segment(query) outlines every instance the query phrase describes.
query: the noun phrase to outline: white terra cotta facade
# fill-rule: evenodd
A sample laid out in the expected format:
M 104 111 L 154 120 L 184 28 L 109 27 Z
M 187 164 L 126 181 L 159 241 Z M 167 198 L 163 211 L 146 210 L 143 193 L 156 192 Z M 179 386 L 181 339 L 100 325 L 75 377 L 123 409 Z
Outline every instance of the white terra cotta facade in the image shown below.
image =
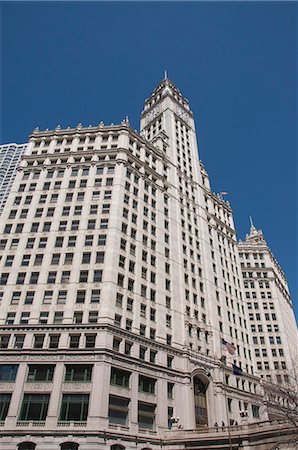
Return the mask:
M 164 79 L 145 102 L 140 134 L 131 129 L 127 120 L 118 125 L 77 127 L 33 132 L 1 219 L 1 296 L 0 319 L 2 428 L 1 449 L 51 450 L 136 449 L 184 448 L 188 439 L 212 448 L 231 448 L 231 443 L 243 432 L 243 448 L 266 448 L 276 441 L 277 426 L 273 427 L 265 439 L 257 422 L 267 420 L 267 413 L 262 404 L 262 388 L 256 366 L 255 357 L 231 208 L 220 196 L 212 193 L 207 173 L 199 160 L 194 121 L 188 102 L 170 80 Z M 252 446 L 250 438 L 255 432 L 263 447 Z M 233 375 L 232 364 L 242 370 L 242 375 Z M 229 347 L 230 353 L 220 345 L 223 339 Z

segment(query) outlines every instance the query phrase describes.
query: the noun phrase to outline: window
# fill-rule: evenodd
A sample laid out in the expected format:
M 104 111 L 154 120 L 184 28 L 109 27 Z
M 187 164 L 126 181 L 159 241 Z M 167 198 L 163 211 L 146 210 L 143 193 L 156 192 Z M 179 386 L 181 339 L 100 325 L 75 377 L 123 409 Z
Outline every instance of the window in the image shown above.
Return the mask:
M 34 262 L 35 267 L 36 266 L 38 266 L 42 264 L 43 258 L 44 255 L 42 254 L 36 254 Z
M 23 348 L 25 337 L 25 335 L 16 335 L 15 338 L 14 348 L 16 349 L 20 349 Z
M 78 237 L 74 236 L 69 236 L 68 241 L 68 247 L 75 247 L 76 245 L 76 238 Z
M 38 335 L 34 335 L 34 343 L 33 348 L 43 348 L 43 346 L 45 335 L 41 335 L 39 333 Z
M 19 365 L 3 364 L 1 364 L 0 367 L 0 381 L 7 382 L 11 382 L 15 381 Z M 1 415 L 1 411 L 0 413 Z
M 139 376 L 139 392 L 142 392 L 151 394 L 155 394 L 155 388 L 156 380 L 151 378 L 140 375 Z
M 60 444 L 60 450 L 79 450 L 79 444 L 72 442 L 68 442 Z
M 100 290 L 96 289 L 91 291 L 91 303 L 99 303 L 100 299 Z
M 129 399 L 124 398 L 116 396 L 110 395 L 109 398 L 109 423 L 123 425 L 123 426 L 127 425 L 128 417 L 128 413 Z
M 52 381 L 54 373 L 55 365 L 29 365 L 28 375 L 27 378 L 27 382 L 38 382 L 42 381 L 45 382 Z
M 6 257 L 5 266 L 7 267 L 11 267 L 13 263 L 14 257 L 14 255 L 9 255 Z M 30 259 L 30 256 L 29 257 Z
M 65 377 L 64 381 L 67 382 L 89 382 L 91 381 L 93 365 L 66 365 L 65 368 Z
M 75 335 L 70 335 L 70 339 L 69 348 L 79 348 L 80 336 L 80 334 L 73 334 Z
M 99 263 L 103 263 L 104 261 L 104 252 L 97 252 L 96 255 L 96 261 L 94 262 Z
M 138 420 L 139 428 L 148 429 L 154 429 L 155 419 L 155 407 L 157 407 L 153 404 L 146 403 L 142 402 L 138 402 Z
M 48 274 L 47 283 L 55 283 L 56 279 L 57 273 L 56 271 L 50 271 Z
M 103 229 L 108 228 L 108 219 L 101 219 L 100 224 L 100 228 Z
M 86 270 L 82 270 L 84 271 L 80 271 L 79 282 L 87 282 L 88 280 L 88 273 L 90 273 Z
M 56 236 L 55 247 L 60 248 L 63 246 L 63 242 L 64 238 L 63 236 L 58 236 L 57 238 Z
M 45 248 L 47 244 L 47 238 L 45 237 L 41 237 L 39 241 L 39 246 L 37 247 L 41 248 Z M 62 245 L 63 243 L 63 237 L 62 239 Z M 29 243 L 29 238 L 28 241 Z M 30 248 L 32 248 L 31 246 Z
M 261 408 L 257 405 L 252 404 L 252 414 L 254 418 L 258 418 L 260 417 L 259 412 L 259 408 Z
M 17 305 L 19 302 L 21 296 L 21 292 L 13 292 L 11 300 L 11 304 L 13 305 L 13 304 Z
M 73 253 L 67 253 L 65 254 L 64 265 L 67 265 L 72 264 L 73 260 Z
M 5 421 L 8 411 L 11 399 L 11 394 L 0 394 L 0 421 Z
M 64 421 L 86 421 L 87 419 L 89 403 L 89 394 L 63 394 L 62 399 L 60 414 L 59 420 Z
M 93 281 L 94 282 L 101 282 L 102 280 L 102 270 L 94 270 Z
M 19 420 L 29 421 L 31 420 L 36 421 L 44 421 L 46 418 L 49 403 L 50 395 L 42 394 L 24 394 L 23 401 L 22 405 Z
M 168 399 L 173 399 L 174 384 L 173 383 L 169 383 L 168 381 L 167 386 L 167 392 L 168 396 L 167 394 Z
M 39 323 L 42 324 L 47 324 L 48 322 L 48 317 L 49 313 L 47 312 L 41 312 L 39 318 Z
M 98 311 L 89 311 L 88 322 L 91 323 L 97 323 L 98 319 Z
M 73 220 L 71 223 L 71 229 L 72 231 L 80 229 L 79 228 L 79 220 Z
M 87 334 L 85 337 L 85 348 L 95 348 L 96 336 L 95 334 Z
M 1 335 L 0 338 L 0 347 L 1 349 L 5 349 L 8 348 L 10 337 L 10 335 Z
M 37 284 L 39 276 L 39 272 L 32 272 L 30 276 L 29 284 Z M 41 255 L 36 255 L 36 257 L 39 256 Z
M 49 344 L 49 348 L 58 348 L 59 346 L 60 334 L 56 334 L 58 335 L 50 335 Z
M 78 323 L 82 323 L 83 319 L 83 312 L 77 311 L 74 312 L 73 323 L 78 324 Z
M 85 302 L 86 292 L 85 290 L 78 290 L 77 293 L 76 299 L 76 303 L 83 303 Z
M 7 313 L 7 315 L 5 323 L 6 325 L 10 325 L 14 324 L 15 316 L 17 314 L 13 313 Z
M 85 246 L 92 246 L 93 244 L 93 235 L 87 235 L 85 238 Z
M 68 283 L 70 279 L 70 273 L 72 272 L 68 271 L 62 271 L 61 278 L 61 283 Z
M 121 387 L 128 388 L 129 386 L 129 382 L 131 373 L 114 367 L 112 367 L 111 370 L 110 384 L 112 385 L 116 385 Z
M 59 304 L 65 304 L 67 296 L 67 291 L 65 290 L 60 290 L 58 291 L 57 302 Z
M 53 323 L 58 324 L 64 323 L 63 322 L 63 318 L 64 312 L 62 311 L 56 311 L 54 314 L 54 316 Z

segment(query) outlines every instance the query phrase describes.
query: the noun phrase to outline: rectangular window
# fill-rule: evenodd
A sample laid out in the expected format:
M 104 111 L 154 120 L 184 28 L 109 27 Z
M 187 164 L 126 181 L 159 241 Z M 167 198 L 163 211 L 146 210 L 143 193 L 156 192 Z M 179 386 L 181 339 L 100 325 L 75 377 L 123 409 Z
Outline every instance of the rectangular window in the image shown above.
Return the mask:
M 8 411 L 11 399 L 11 394 L 0 394 L 0 421 L 5 421 Z
M 126 398 L 118 397 L 119 396 L 110 395 L 109 398 L 109 423 L 114 424 L 123 425 L 121 426 L 126 426 L 128 421 L 128 409 L 130 400 Z
M 62 311 L 56 311 L 54 314 L 54 316 L 53 323 L 58 324 L 64 323 L 63 322 L 63 318 L 64 312 Z
M 63 394 L 62 399 L 59 421 L 70 421 L 81 422 L 87 420 L 89 403 L 89 394 Z
M 73 334 L 75 335 L 70 335 L 70 337 L 69 348 L 79 348 L 80 338 L 81 335 L 79 334 Z
M 7 382 L 11 382 L 15 381 L 19 365 L 15 364 L 1 364 L 0 367 L 0 381 Z
M 27 380 L 27 382 L 45 382 L 52 381 L 54 373 L 55 365 L 49 365 L 39 364 L 37 365 L 29 365 Z
M 72 365 L 65 365 L 65 377 L 64 381 L 67 382 L 89 382 L 91 381 L 93 365 L 74 365 L 70 364 Z
M 35 335 L 34 336 L 34 343 L 33 348 L 43 348 L 43 346 L 45 335 L 39 334 Z
M 155 423 L 155 411 L 156 405 L 142 402 L 138 402 L 138 422 L 139 428 L 144 429 L 154 429 Z
M 139 376 L 139 392 L 142 392 L 151 394 L 155 394 L 155 388 L 156 380 L 151 378 L 140 375 Z
M 129 382 L 131 373 L 118 368 L 112 367 L 111 370 L 111 374 L 110 383 L 111 385 L 115 385 L 126 388 L 129 388 Z
M 25 421 L 43 421 L 46 419 L 48 408 L 49 403 L 50 395 L 42 394 L 24 394 L 23 401 L 22 405 L 19 419 Z
M 58 335 L 50 335 L 49 346 L 49 348 L 58 348 L 59 346 L 60 334 L 56 334 Z
M 97 290 L 92 290 L 91 295 L 91 303 L 99 303 L 100 299 L 100 290 L 96 289 Z
M 86 334 L 85 339 L 85 348 L 95 348 L 96 336 L 95 334 Z

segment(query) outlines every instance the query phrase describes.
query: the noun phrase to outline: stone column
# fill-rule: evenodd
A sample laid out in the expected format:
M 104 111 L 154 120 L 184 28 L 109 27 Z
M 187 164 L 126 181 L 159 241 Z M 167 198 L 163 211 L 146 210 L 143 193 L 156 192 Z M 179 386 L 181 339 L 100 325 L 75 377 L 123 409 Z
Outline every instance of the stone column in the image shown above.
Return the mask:
M 156 422 L 157 428 L 167 429 L 168 427 L 168 406 L 167 381 L 163 379 L 159 379 L 157 382 L 157 401 Z M 176 385 L 174 388 L 174 394 L 175 396 L 175 391 Z
M 131 375 L 131 393 L 130 410 L 130 414 L 131 432 L 137 434 L 138 432 L 138 373 L 134 372 Z
M 15 383 L 14 390 L 12 394 L 11 400 L 6 420 L 7 428 L 15 428 L 15 424 L 19 415 L 23 395 L 23 386 L 24 386 L 27 369 L 27 364 L 22 362 L 19 366 Z
M 58 420 L 59 420 L 59 413 L 60 413 L 59 409 L 61 401 L 62 396 L 61 395 L 63 379 L 64 369 L 64 363 L 58 363 L 55 368 L 54 376 L 53 381 L 53 386 L 48 410 L 47 419 L 47 427 L 51 427 L 55 428 Z
M 107 429 L 108 423 L 108 411 L 109 397 L 110 375 L 110 365 L 104 362 L 97 362 L 94 366 L 93 371 L 92 384 L 92 388 L 91 392 L 88 419 L 90 426 L 96 429 Z

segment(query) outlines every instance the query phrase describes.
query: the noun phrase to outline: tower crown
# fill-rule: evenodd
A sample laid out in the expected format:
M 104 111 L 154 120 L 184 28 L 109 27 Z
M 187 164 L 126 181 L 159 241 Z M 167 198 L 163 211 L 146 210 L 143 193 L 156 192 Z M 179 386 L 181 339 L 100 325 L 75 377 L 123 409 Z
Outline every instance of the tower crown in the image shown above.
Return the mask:
M 257 230 L 253 223 L 251 216 L 250 218 L 250 233 L 248 234 L 246 234 L 246 239 L 245 239 L 247 242 L 252 241 L 256 243 L 258 242 L 261 243 L 265 243 L 265 240 L 263 235 L 262 230 Z
M 171 80 L 167 78 L 167 74 L 165 72 L 165 78 L 161 81 L 159 83 L 153 91 L 149 98 L 148 97 L 145 101 L 143 114 L 148 110 L 158 104 L 164 99 L 168 96 L 178 104 L 187 110 L 187 112 L 191 114 L 189 103 L 187 99 L 183 96 L 181 92 Z

